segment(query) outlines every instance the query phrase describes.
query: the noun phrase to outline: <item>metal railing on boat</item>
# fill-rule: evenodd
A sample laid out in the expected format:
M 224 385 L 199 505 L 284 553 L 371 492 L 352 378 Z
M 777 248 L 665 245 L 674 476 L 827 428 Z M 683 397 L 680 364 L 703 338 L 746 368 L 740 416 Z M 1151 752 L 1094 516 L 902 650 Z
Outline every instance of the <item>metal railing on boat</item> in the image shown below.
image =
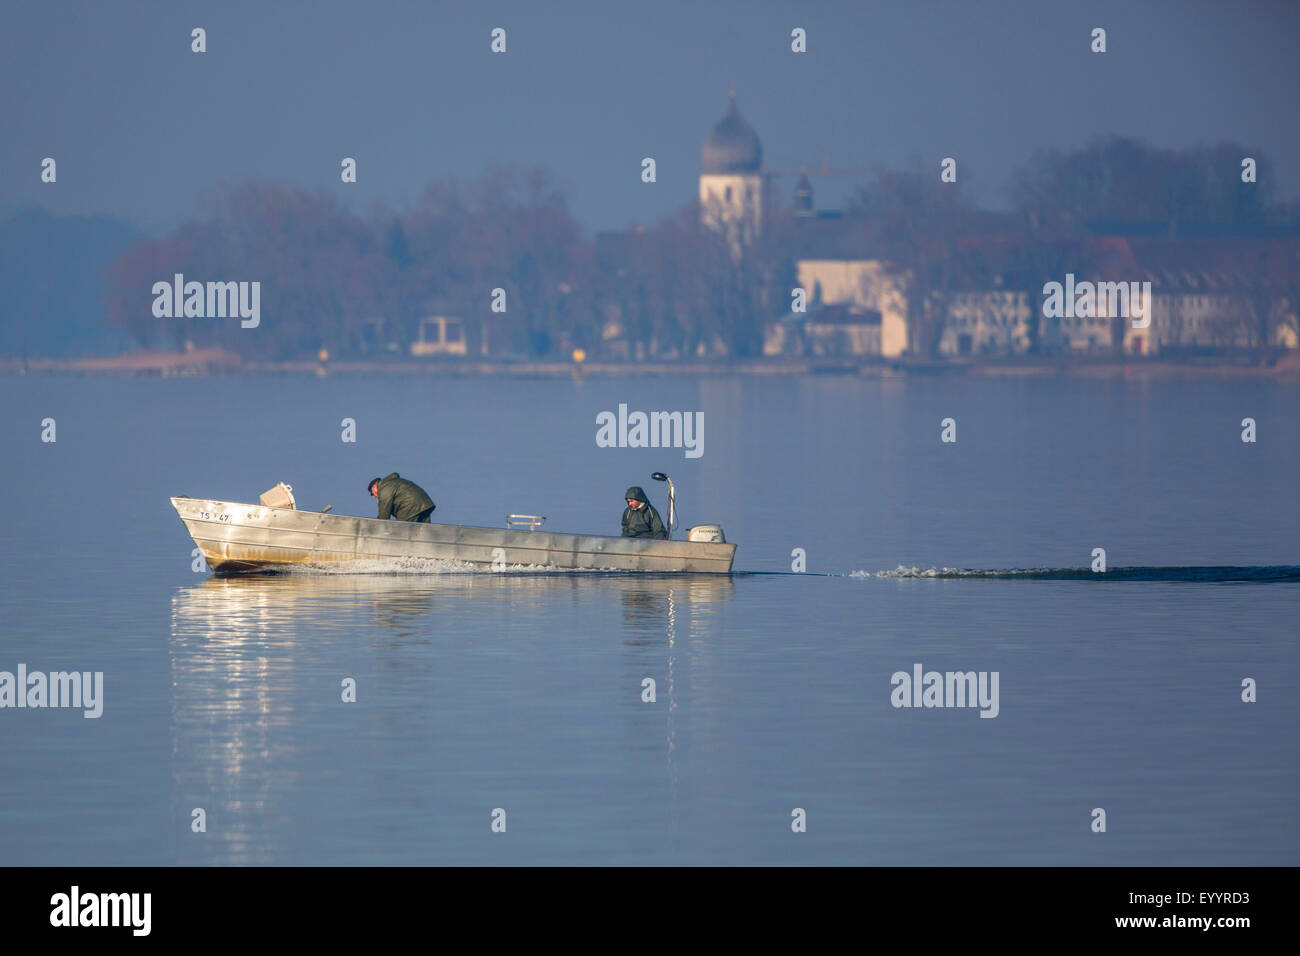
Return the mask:
M 529 531 L 533 531 L 545 522 L 546 518 L 542 516 L 522 514 L 509 514 L 507 517 L 507 528 L 510 529 L 522 528 L 526 526 Z

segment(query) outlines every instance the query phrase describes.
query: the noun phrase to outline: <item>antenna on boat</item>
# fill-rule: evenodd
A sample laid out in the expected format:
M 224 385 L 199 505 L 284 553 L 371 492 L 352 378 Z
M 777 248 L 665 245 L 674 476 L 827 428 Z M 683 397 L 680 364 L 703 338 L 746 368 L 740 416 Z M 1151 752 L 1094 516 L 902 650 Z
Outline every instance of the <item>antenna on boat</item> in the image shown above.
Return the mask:
M 653 480 L 667 482 L 668 486 L 669 514 L 668 528 L 669 532 L 676 529 L 677 525 L 675 511 L 675 490 L 674 485 L 670 478 L 664 473 L 660 472 L 654 472 L 651 476 Z

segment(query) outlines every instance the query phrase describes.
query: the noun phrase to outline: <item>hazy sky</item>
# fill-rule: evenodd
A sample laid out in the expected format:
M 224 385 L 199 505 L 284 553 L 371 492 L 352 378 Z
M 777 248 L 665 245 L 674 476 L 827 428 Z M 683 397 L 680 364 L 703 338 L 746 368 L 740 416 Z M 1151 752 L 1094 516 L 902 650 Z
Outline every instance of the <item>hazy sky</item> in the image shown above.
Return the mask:
M 702 141 L 723 112 L 733 83 L 742 112 L 760 135 L 769 167 L 819 166 L 826 151 L 833 167 L 932 165 L 951 155 L 982 200 L 998 204 L 1010 175 L 1038 147 L 1080 145 L 1099 133 L 1121 133 L 1167 147 L 1234 138 L 1268 153 L 1277 165 L 1280 197 L 1300 195 L 1300 125 L 1297 120 L 1300 3 L 1121 0 L 1117 2 L 762 2 L 355 2 L 48 2 L 6 5 L 0 31 L 0 207 L 37 203 L 59 214 L 106 212 L 158 231 L 197 215 L 220 187 L 254 179 L 335 191 L 363 210 L 376 203 L 407 205 L 434 177 L 473 177 L 492 164 L 543 165 L 567 185 L 576 216 L 590 230 L 658 220 L 696 194 Z M 836 206 L 852 180 L 815 180 L 818 206 Z M 498 25 L 507 31 L 508 53 L 492 55 L 489 34 Z M 359 183 L 340 183 L 340 160 L 357 158 Z M 40 183 L 40 160 L 57 159 L 58 183 Z M 1090 30 L 1106 28 L 1108 53 L 1090 53 Z M 643 156 L 657 159 L 658 183 L 639 181 Z M 190 52 L 190 30 L 206 28 L 208 53 Z M 808 53 L 790 52 L 790 31 L 807 29 Z

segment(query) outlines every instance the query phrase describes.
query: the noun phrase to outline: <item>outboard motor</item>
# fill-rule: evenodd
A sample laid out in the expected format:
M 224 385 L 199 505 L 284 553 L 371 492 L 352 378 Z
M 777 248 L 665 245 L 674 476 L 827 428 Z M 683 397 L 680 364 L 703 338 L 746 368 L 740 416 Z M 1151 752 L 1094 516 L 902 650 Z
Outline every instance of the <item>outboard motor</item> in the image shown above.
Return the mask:
M 687 529 L 687 540 L 693 542 L 702 542 L 725 543 L 725 537 L 722 526 L 710 524 L 695 526 Z M 668 482 L 668 522 L 667 529 L 671 538 L 671 532 L 676 529 L 677 523 L 675 509 L 675 488 L 672 481 L 664 472 L 654 472 L 651 476 L 652 480 Z

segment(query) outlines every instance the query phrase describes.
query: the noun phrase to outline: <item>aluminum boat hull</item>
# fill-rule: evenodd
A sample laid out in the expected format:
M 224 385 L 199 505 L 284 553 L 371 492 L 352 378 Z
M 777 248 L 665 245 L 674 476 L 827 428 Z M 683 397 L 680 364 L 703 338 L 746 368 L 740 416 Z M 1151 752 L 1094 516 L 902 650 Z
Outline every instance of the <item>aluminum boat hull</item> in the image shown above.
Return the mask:
M 210 567 L 219 574 L 275 571 L 297 565 L 346 566 L 373 562 L 450 562 L 483 568 L 536 567 L 567 569 L 729 573 L 733 563 L 736 544 L 570 534 L 383 520 L 180 496 L 169 499 Z

